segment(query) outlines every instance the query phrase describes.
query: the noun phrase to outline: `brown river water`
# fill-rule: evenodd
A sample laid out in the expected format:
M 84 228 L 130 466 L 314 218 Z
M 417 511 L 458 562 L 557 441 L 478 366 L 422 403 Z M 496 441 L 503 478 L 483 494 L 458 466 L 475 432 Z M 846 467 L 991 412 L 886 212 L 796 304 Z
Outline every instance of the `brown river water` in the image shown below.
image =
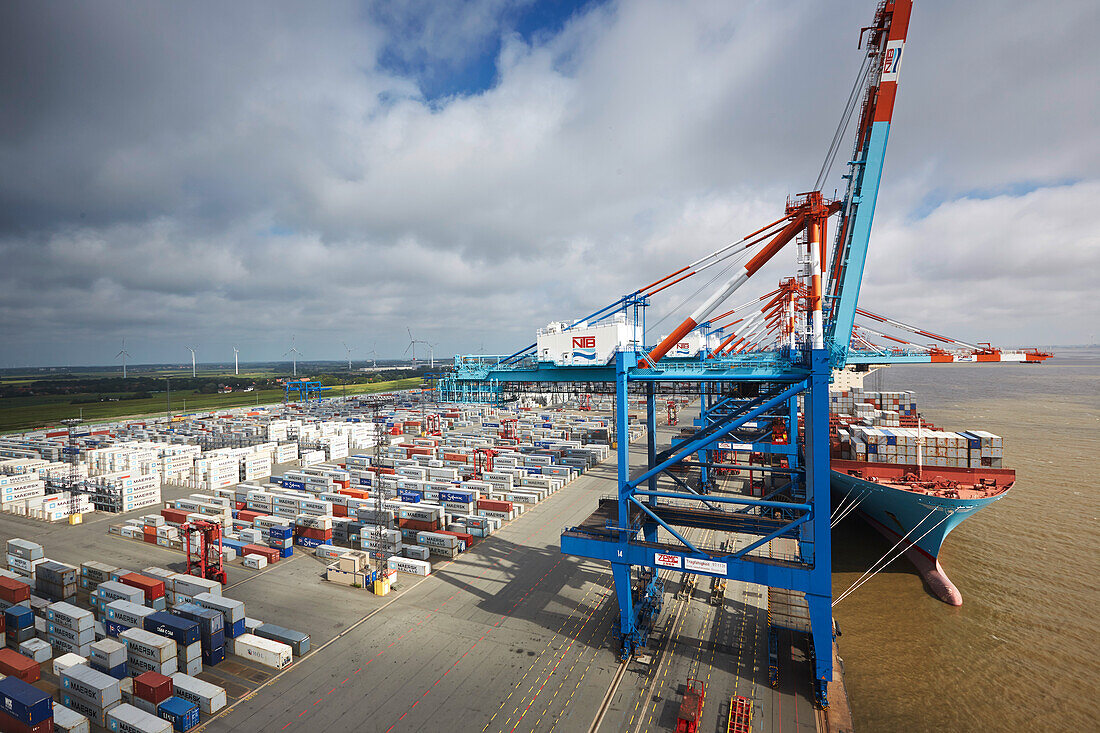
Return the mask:
M 865 389 L 915 390 L 921 414 L 944 430 L 982 429 L 1004 436 L 1005 466 L 1017 470 L 1017 484 L 1007 496 L 962 523 L 949 536 L 940 555 L 941 565 L 963 595 L 962 607 L 950 607 L 927 594 L 918 575 L 903 558 L 833 608 L 843 636 L 839 639 L 856 731 L 1100 731 L 1100 491 L 1096 486 L 1100 451 L 1100 349 L 1055 349 L 1056 357 L 1042 365 L 950 365 L 893 367 L 867 379 Z M 834 532 L 834 597 L 846 589 L 892 546 L 853 515 Z

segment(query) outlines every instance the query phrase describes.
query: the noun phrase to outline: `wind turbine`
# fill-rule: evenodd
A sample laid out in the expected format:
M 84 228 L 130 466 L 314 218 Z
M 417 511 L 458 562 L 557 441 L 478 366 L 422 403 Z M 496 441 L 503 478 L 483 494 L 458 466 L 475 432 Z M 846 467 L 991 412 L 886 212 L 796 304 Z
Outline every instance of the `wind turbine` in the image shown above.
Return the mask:
M 235 345 L 233 348 L 234 355 L 235 371 L 235 376 L 239 376 L 239 369 L 238 358 L 239 350 Z
M 296 349 L 295 344 L 295 338 L 292 334 L 292 344 L 290 349 L 282 355 L 284 356 L 292 354 L 293 374 L 296 378 L 297 373 L 296 370 L 296 357 L 302 354 L 300 351 Z
M 411 333 L 411 329 L 407 328 L 407 332 L 409 333 L 410 341 L 408 345 L 403 353 L 407 354 L 411 347 L 412 351 L 412 361 L 413 369 L 416 370 L 416 358 L 415 345 L 419 342 L 414 339 Z
M 123 337 L 122 344 L 122 348 L 115 358 L 122 357 L 122 363 L 123 377 L 125 380 L 127 376 L 126 367 L 126 358 L 131 356 L 125 349 L 125 340 Z
M 377 364 L 376 363 L 377 352 L 375 349 L 377 343 L 373 341 L 371 350 L 368 352 L 372 357 L 372 368 L 376 368 Z
M 195 348 L 191 347 L 187 347 L 191 353 L 192 359 L 192 366 L 193 378 L 197 376 L 196 373 L 195 350 Z
M 424 342 L 428 344 L 430 356 L 430 368 L 434 369 L 434 346 L 439 344 L 435 344 Z
M 352 364 L 351 355 L 352 349 L 347 346 L 346 342 L 342 342 L 343 345 L 347 353 L 348 357 L 348 365 L 349 373 L 352 369 Z

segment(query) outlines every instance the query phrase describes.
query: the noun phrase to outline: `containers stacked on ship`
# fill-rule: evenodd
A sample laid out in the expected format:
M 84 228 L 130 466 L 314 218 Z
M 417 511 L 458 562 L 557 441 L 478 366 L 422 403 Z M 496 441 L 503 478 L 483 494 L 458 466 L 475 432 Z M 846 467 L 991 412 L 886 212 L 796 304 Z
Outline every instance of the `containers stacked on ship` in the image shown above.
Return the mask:
M 91 654 L 90 644 L 95 641 L 95 621 L 92 613 L 65 602 L 50 604 L 46 609 L 47 637 L 56 654 L 73 653 L 86 658 Z
M 88 718 L 93 724 L 103 727 L 107 727 L 106 719 L 109 712 L 121 704 L 121 694 L 120 681 L 82 664 L 78 664 L 67 668 L 60 673 L 59 694 L 63 705 Z
M 13 733 L 50 733 L 53 729 L 53 701 L 50 695 L 15 677 L 0 678 L 0 730 Z

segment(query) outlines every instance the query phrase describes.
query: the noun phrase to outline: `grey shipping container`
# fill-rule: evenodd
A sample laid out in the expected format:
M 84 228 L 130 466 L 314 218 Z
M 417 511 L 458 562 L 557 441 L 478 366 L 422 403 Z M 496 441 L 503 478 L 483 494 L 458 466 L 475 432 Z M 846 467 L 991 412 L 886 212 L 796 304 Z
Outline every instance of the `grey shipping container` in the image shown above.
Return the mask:
M 47 634 L 53 639 L 60 639 L 76 645 L 90 644 L 95 641 L 95 631 L 94 626 L 85 629 L 81 631 L 75 631 L 62 625 L 48 621 L 47 626 Z
M 55 624 L 77 631 L 94 628 L 94 617 L 92 613 L 65 602 L 51 603 L 46 610 L 46 619 Z
M 90 643 L 82 644 L 74 644 L 63 639 L 50 637 L 49 641 L 56 654 L 61 654 L 72 653 L 87 658 L 90 654 Z
M 76 696 L 100 708 L 104 708 L 121 700 L 121 695 L 118 680 L 82 664 L 65 669 L 60 675 L 60 687 L 63 692 Z
M 107 711 L 120 703 L 114 703 L 105 710 L 69 693 L 62 691 L 60 694 L 62 704 L 67 707 L 76 712 L 87 717 L 90 722 L 101 727 L 105 727 L 106 723 L 106 715 Z
M 26 560 L 35 560 L 44 557 L 44 551 L 41 545 L 19 538 L 8 540 L 6 545 L 7 553 Z
M 218 712 L 227 704 L 226 692 L 223 688 L 196 678 L 191 675 L 177 672 L 171 675 L 175 695 L 187 701 L 197 704 L 201 712 L 208 715 Z
M 213 595 L 206 593 L 195 594 L 194 602 L 201 607 L 221 611 L 227 627 L 244 618 L 245 614 L 245 608 L 244 603 L 238 600 Z
M 53 724 L 55 733 L 90 733 L 90 723 L 87 717 L 57 702 L 53 702 Z
M 107 729 L 112 733 L 172 733 L 172 723 L 153 714 L 145 712 L 130 704 L 122 704 L 107 713 Z
M 306 634 L 269 623 L 265 623 L 255 629 L 252 633 L 257 636 L 286 644 L 291 647 L 295 656 L 302 656 L 308 653 L 310 649 L 310 636 Z
M 137 676 L 148 671 L 153 671 L 166 676 L 170 675 L 178 670 L 178 666 L 177 661 L 174 657 L 166 661 L 159 663 L 151 661 L 145 658 L 133 656 L 129 656 L 127 662 L 127 670 L 130 676 Z
M 153 609 L 125 600 L 116 600 L 106 605 L 106 619 L 112 621 L 135 628 L 142 629 L 144 617 L 154 612 Z
M 177 651 L 175 642 L 171 639 L 141 629 L 131 628 L 120 633 L 119 637 L 125 641 L 128 651 L 128 657 L 137 657 L 146 659 L 152 662 L 160 663 L 176 657 Z
M 104 666 L 108 668 L 113 668 L 127 661 L 127 649 L 125 644 L 112 639 L 102 639 L 91 644 L 91 658 L 99 662 Z

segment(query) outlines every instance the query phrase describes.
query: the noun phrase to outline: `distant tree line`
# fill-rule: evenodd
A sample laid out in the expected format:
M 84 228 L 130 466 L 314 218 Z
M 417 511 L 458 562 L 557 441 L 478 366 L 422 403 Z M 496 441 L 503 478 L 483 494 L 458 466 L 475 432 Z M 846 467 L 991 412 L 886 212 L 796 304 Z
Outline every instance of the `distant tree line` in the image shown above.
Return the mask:
M 116 400 L 147 399 L 166 390 L 165 377 L 136 376 L 124 379 L 119 375 L 101 378 L 60 376 L 52 379 L 43 379 L 25 383 L 0 383 L 0 398 L 16 397 L 73 395 L 72 404 L 87 404 L 109 399 Z M 227 375 L 216 377 L 205 376 L 196 378 L 176 376 L 170 378 L 171 391 L 195 391 L 202 394 L 214 394 L 226 387 L 237 390 L 252 386 L 256 389 L 281 389 L 281 381 L 293 377 L 238 377 Z M 422 367 L 415 370 L 409 369 L 372 373 L 327 370 L 312 372 L 299 368 L 299 378 L 307 377 L 328 386 L 375 383 L 421 376 L 431 370 Z

